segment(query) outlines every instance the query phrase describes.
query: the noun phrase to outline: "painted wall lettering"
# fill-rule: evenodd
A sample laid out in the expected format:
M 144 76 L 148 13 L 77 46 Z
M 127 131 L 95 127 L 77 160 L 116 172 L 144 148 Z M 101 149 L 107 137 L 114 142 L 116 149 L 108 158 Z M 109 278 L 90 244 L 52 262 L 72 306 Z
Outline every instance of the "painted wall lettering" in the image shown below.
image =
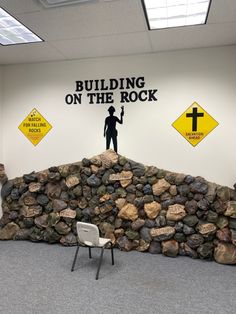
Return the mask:
M 65 98 L 65 103 L 69 105 L 76 105 L 82 103 L 83 98 L 87 98 L 89 104 L 110 104 L 114 103 L 114 91 L 119 91 L 119 103 L 132 103 L 137 101 L 144 102 L 148 101 L 149 102 L 158 100 L 157 95 L 158 89 L 145 89 L 146 82 L 144 77 L 140 76 L 140 77 L 113 78 L 108 79 L 82 80 L 75 81 L 75 88 L 74 92 L 66 95 Z

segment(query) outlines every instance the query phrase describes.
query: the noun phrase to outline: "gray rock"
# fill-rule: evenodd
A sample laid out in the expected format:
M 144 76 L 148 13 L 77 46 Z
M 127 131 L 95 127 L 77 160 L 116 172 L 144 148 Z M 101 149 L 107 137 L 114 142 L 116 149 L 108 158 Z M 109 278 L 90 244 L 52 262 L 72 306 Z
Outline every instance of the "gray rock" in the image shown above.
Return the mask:
M 174 238 L 176 241 L 181 243 L 182 242 L 186 242 L 186 236 L 182 233 L 177 232 L 174 237 Z
M 13 188 L 10 194 L 11 198 L 14 200 L 18 200 L 20 198 L 20 194 L 18 189 L 17 188 Z
M 35 172 L 30 172 L 32 173 L 23 175 L 23 178 L 24 182 L 28 184 L 28 183 L 37 181 L 37 174 L 36 176 Z
M 193 215 L 189 215 L 185 217 L 184 216 L 183 222 L 187 225 L 191 227 L 195 226 L 199 221 L 200 220 L 196 217 L 198 216 Z
M 221 200 L 224 202 L 230 200 L 230 188 L 221 186 L 222 187 L 218 187 L 216 193 L 217 195 L 220 199 Z
M 156 227 L 164 227 L 166 224 L 166 218 L 163 216 L 159 216 L 155 219 L 155 223 Z
M 197 179 L 195 181 L 190 184 L 190 188 L 191 192 L 195 193 L 206 194 L 208 191 L 208 186 L 206 182 L 205 181 L 201 181 Z
M 190 235 L 187 239 L 187 244 L 188 244 L 190 248 L 194 249 L 198 248 L 202 243 L 203 245 L 204 239 L 204 237 L 202 235 L 198 234 L 194 234 Z
M 48 197 L 44 194 L 39 194 L 36 199 L 37 203 L 42 206 L 46 206 L 47 205 L 49 201 Z
M 67 203 L 62 200 L 58 199 L 54 199 L 52 203 L 52 206 L 53 210 L 57 212 L 58 211 L 60 211 L 67 208 Z
M 185 184 L 177 186 L 177 190 L 180 195 L 183 196 L 187 196 L 190 191 L 190 189 L 189 185 Z
M 63 246 L 73 246 L 77 245 L 77 239 L 75 235 L 71 232 L 70 233 L 66 235 L 61 237 L 60 242 Z
M 146 242 L 150 242 L 152 239 L 152 238 L 150 234 L 150 229 L 146 227 L 142 227 L 140 230 L 140 235 L 142 239 Z
M 236 230 L 236 219 L 231 218 L 230 220 L 229 218 L 229 227 L 232 229 Z
M 117 243 L 120 249 L 125 251 L 129 251 L 132 250 L 133 246 L 133 242 L 129 240 L 126 236 L 123 236 L 117 239 Z
M 151 195 L 152 193 L 152 188 L 150 184 L 146 184 L 143 188 L 143 193 L 146 194 Z
M 217 213 L 210 210 L 207 215 L 207 221 L 209 222 L 216 223 L 218 219 L 218 214 Z
M 186 182 L 184 183 L 191 184 L 193 181 L 194 183 L 195 178 L 193 176 L 189 175 L 186 176 L 184 181 Z
M 87 184 L 92 187 L 97 187 L 101 184 L 101 180 L 94 174 L 92 174 L 87 180 Z
M 145 173 L 145 166 L 142 164 L 132 161 L 130 161 L 131 168 L 134 175 L 134 176 L 139 177 L 143 176 Z
M 14 238 L 12 239 L 17 240 L 29 240 L 30 238 L 31 230 L 29 229 L 22 229 L 18 230 L 14 236 Z
M 199 249 L 198 247 L 197 251 L 201 259 L 207 259 L 211 260 L 213 256 L 213 252 L 214 246 L 212 242 L 207 242 L 199 246 Z
M 183 229 L 183 233 L 186 235 L 190 235 L 195 233 L 195 229 L 191 227 L 189 227 L 189 226 L 184 224 Z
M 1 191 L 1 196 L 4 200 L 9 194 L 10 196 L 10 194 L 12 190 L 14 185 L 13 184 L 11 181 L 8 181 L 4 184 L 3 185 Z
M 160 242 L 152 241 L 149 246 L 148 252 L 152 254 L 159 254 L 163 251 L 162 250 Z

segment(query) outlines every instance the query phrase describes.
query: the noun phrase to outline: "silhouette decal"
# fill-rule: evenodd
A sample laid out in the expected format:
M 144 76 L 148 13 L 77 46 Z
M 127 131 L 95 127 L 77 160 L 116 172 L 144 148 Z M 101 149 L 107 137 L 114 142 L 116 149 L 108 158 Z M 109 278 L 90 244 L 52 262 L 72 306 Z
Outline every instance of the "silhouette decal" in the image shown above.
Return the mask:
M 117 138 L 118 132 L 116 128 L 116 124 L 117 122 L 121 124 L 123 124 L 124 108 L 124 106 L 121 107 L 120 120 L 118 117 L 114 116 L 115 108 L 112 106 L 110 106 L 108 110 L 109 114 L 109 116 L 105 118 L 104 133 L 104 137 L 106 137 L 106 149 L 109 149 L 110 147 L 111 140 L 112 140 L 115 153 L 116 151 L 117 153 Z

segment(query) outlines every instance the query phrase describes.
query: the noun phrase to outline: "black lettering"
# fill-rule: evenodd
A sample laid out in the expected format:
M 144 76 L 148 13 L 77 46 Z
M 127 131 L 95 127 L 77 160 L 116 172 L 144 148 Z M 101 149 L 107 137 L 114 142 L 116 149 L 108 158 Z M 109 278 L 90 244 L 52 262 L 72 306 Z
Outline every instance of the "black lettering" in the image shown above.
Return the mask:
M 148 90 L 149 95 L 148 100 L 149 101 L 157 101 L 157 97 L 156 99 L 155 94 L 156 94 L 158 90 L 156 89 L 152 90 Z

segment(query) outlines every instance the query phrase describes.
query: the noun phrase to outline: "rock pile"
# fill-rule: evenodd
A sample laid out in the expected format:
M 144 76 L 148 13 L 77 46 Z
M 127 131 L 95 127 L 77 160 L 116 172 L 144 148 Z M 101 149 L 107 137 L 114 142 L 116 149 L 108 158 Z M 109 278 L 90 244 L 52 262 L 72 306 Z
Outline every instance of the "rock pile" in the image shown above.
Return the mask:
M 0 164 L 0 173 L 4 178 L 1 192 L 2 200 L 3 215 L 0 221 L 0 240 L 20 240 L 43 241 L 51 243 L 59 242 L 64 245 L 76 245 L 76 221 L 90 222 L 98 226 L 102 236 L 109 237 L 114 245 L 125 251 L 136 250 L 141 252 L 162 253 L 167 256 L 174 257 L 178 255 L 185 255 L 193 258 L 212 259 L 224 264 L 236 264 L 236 190 L 208 182 L 201 177 L 197 177 L 167 171 L 135 162 L 117 154 L 112 149 L 90 159 L 85 158 L 80 162 L 51 168 L 37 173 L 33 172 L 8 181 Z

